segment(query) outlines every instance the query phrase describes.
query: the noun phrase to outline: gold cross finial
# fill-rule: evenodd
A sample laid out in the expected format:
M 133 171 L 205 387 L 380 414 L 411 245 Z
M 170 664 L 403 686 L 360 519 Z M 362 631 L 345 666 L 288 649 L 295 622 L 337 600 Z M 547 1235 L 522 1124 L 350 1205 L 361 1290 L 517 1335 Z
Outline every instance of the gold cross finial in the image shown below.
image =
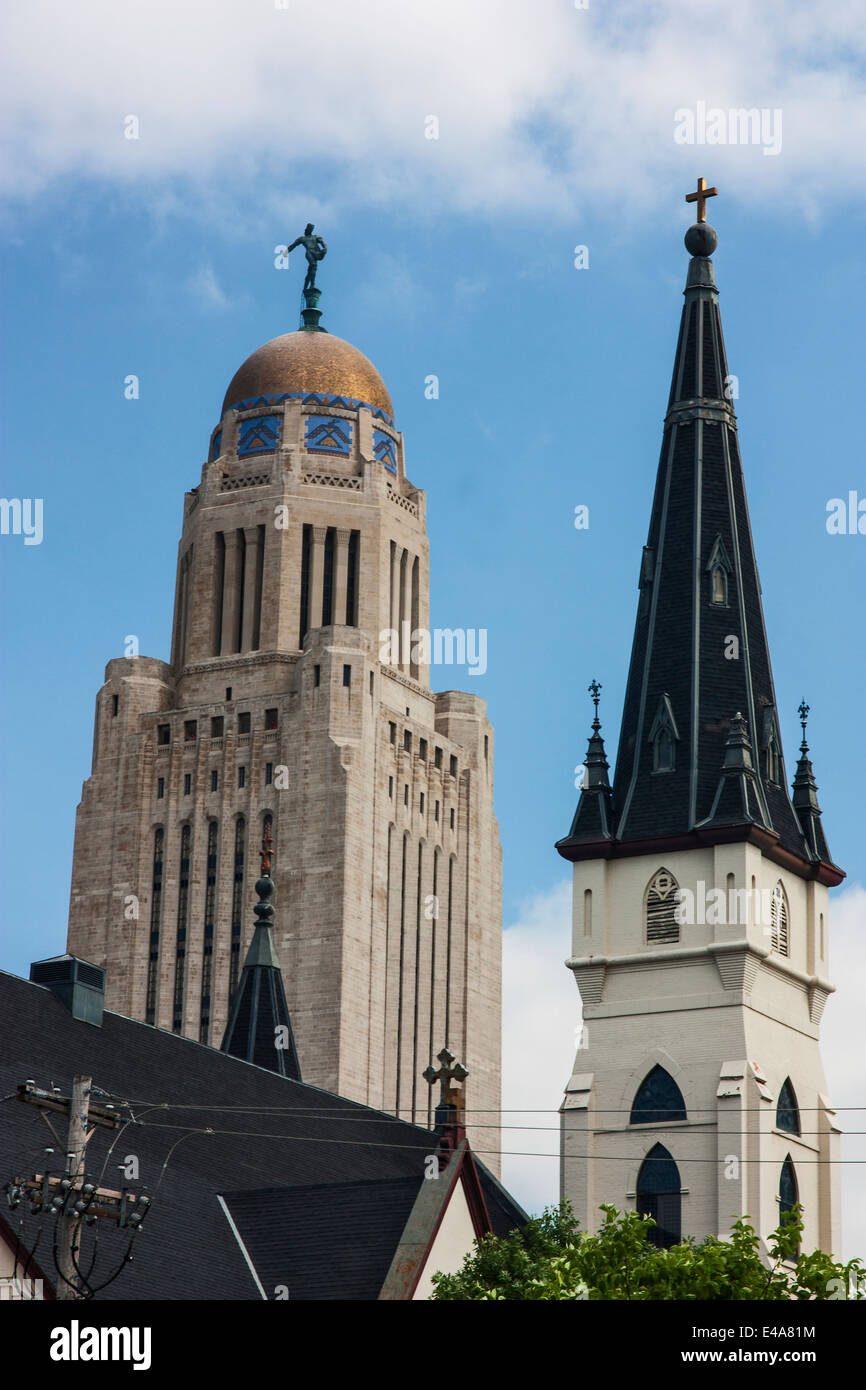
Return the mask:
M 688 203 L 697 202 L 698 206 L 697 213 L 697 222 L 706 223 L 706 201 L 709 197 L 717 196 L 719 190 L 715 187 L 707 188 L 705 179 L 702 175 L 698 180 L 697 190 L 684 196 Z

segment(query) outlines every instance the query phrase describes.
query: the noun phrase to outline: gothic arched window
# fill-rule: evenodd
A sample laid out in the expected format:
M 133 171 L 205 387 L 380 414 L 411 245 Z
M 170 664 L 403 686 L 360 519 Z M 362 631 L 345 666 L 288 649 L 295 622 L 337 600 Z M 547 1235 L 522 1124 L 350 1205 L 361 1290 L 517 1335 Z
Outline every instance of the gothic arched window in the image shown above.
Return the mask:
M 720 534 L 716 535 L 705 570 L 709 573 L 710 589 L 710 603 L 715 606 L 728 606 L 728 575 L 733 573 L 732 566 Z
M 652 1216 L 656 1224 L 648 1229 L 647 1236 L 649 1242 L 661 1248 L 667 1248 L 678 1243 L 681 1238 L 681 1183 L 677 1165 L 668 1151 L 660 1144 L 656 1144 L 648 1153 L 641 1166 L 637 1182 L 636 1204 L 639 1214 Z
M 780 1089 L 776 1114 L 776 1128 L 797 1135 L 801 1133 L 799 1109 L 795 1093 L 790 1078 L 787 1078 Z
M 789 1153 L 784 1160 L 780 1174 L 778 1195 L 780 1220 L 791 1213 L 798 1200 L 798 1186 L 793 1162 Z
M 766 752 L 766 772 L 768 780 L 777 785 L 781 785 L 781 763 L 778 744 L 774 734 L 768 741 Z
M 668 870 L 661 868 L 655 873 L 648 886 L 645 897 L 644 911 L 645 923 L 646 944 L 677 942 L 680 938 L 679 925 L 677 919 L 678 895 L 678 882 Z
M 669 696 L 665 693 L 660 696 L 655 716 L 649 732 L 648 741 L 652 746 L 653 754 L 653 765 L 652 769 L 653 773 L 671 772 L 675 771 L 675 742 L 680 739 Z
M 770 927 L 771 949 L 786 958 L 789 954 L 789 932 L 788 928 L 789 918 L 787 897 L 780 879 L 772 892 L 770 907 Z
M 669 1072 L 659 1065 L 655 1065 L 641 1083 L 634 1098 L 630 1116 L 630 1124 L 662 1124 L 674 1121 L 683 1121 L 687 1119 L 686 1107 L 681 1090 Z

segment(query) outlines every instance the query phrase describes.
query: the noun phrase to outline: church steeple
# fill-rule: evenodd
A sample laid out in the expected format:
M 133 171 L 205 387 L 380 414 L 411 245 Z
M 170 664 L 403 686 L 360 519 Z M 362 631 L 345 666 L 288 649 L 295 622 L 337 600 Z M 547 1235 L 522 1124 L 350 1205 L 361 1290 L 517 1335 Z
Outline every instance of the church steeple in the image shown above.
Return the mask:
M 232 1001 L 229 1020 L 221 1047 L 223 1052 L 298 1081 L 302 1079 L 281 971 L 271 933 L 274 910 L 271 900 L 275 886 L 270 876 L 272 839 L 268 823 L 261 852 L 262 872 L 255 886 L 259 899 L 255 907 L 257 920 L 239 984 Z
M 698 221 L 684 235 L 691 255 L 648 536 L 640 570 L 640 594 L 613 786 L 612 846 L 598 848 L 606 836 L 599 828 L 594 848 L 582 832 L 583 812 L 580 805 L 570 834 L 556 846 L 566 859 L 689 847 L 731 838 L 736 828 L 781 863 L 814 867 L 825 883 L 838 883 L 844 875 L 830 862 L 825 840 L 814 833 L 815 818 L 798 816 L 788 792 L 770 660 L 732 400 L 736 393 L 727 363 L 712 259 L 719 237 L 705 219 L 704 200 L 717 192 L 703 182 L 686 200 L 698 202 Z M 804 770 L 798 793 L 801 803 L 807 795 Z

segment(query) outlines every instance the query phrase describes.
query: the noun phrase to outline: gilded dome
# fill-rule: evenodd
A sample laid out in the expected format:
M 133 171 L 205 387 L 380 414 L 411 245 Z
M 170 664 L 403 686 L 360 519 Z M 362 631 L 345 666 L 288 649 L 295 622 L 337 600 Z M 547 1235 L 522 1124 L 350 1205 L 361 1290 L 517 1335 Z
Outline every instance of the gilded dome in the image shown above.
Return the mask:
M 341 397 L 383 410 L 389 417 L 393 417 L 393 408 L 387 388 L 373 364 L 353 345 L 329 333 L 299 330 L 272 339 L 252 353 L 234 375 L 225 396 L 221 413 L 243 402 L 263 396 L 315 393 Z

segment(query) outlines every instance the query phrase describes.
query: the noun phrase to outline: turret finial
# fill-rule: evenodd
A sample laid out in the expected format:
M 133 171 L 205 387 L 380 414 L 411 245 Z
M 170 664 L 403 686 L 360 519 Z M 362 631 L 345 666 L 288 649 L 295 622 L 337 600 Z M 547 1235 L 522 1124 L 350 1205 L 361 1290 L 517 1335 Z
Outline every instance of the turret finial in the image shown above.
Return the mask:
M 693 257 L 706 258 L 714 252 L 718 244 L 718 237 L 716 231 L 706 220 L 706 199 L 719 194 L 716 187 L 707 188 L 706 179 L 702 175 L 697 181 L 697 189 L 685 195 L 685 202 L 697 202 L 697 221 L 686 231 L 684 240 L 686 248 Z
M 593 679 L 587 689 L 591 695 L 595 709 L 595 717 L 592 725 L 593 729 L 597 731 L 601 726 L 598 716 L 598 709 L 600 698 L 600 693 L 603 687 L 597 680 Z
M 808 716 L 810 711 L 810 707 L 803 698 L 798 708 L 802 730 L 802 741 L 800 747 L 800 751 L 805 754 L 808 750 L 808 745 L 806 741 L 806 727 Z

